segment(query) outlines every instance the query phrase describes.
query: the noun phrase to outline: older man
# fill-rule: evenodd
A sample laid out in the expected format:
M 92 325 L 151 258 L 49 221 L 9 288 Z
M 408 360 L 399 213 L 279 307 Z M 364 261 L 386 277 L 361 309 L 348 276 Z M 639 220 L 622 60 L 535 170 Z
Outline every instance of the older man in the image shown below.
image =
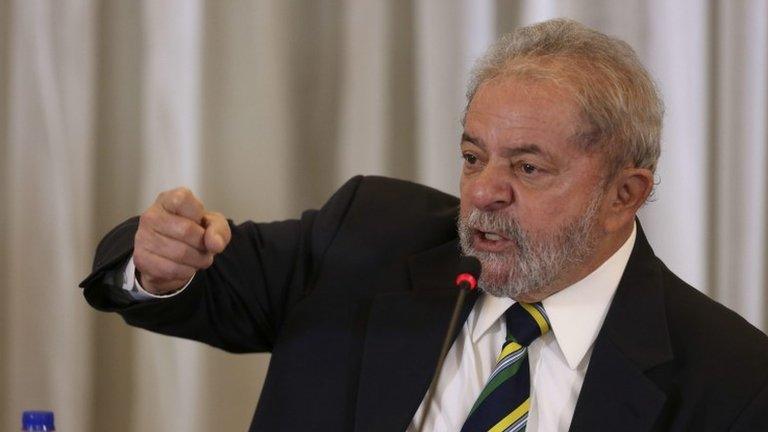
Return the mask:
M 272 362 L 251 430 L 526 430 L 531 431 L 768 430 L 768 340 L 763 333 L 678 279 L 653 254 L 634 215 L 650 195 L 659 151 L 662 105 L 652 82 L 629 46 L 571 21 L 553 20 L 518 30 L 500 40 L 478 64 L 470 88 L 461 144 L 462 159 L 461 201 L 426 187 L 385 178 L 357 177 L 345 184 L 320 211 L 306 211 L 298 221 L 236 225 L 209 211 L 185 188 L 164 192 L 141 217 L 128 220 L 105 237 L 96 254 L 94 272 L 83 283 L 88 301 L 97 308 L 118 311 L 128 323 L 166 334 L 199 340 L 235 352 L 272 351 Z M 456 293 L 451 287 L 461 252 L 481 260 L 480 294 L 471 297 L 431 398 L 424 398 Z

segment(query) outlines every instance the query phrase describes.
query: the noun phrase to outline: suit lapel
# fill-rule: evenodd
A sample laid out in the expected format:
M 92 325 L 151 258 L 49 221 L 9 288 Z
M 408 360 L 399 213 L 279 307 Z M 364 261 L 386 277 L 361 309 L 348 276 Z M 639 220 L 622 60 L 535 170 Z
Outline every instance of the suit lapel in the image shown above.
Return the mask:
M 456 240 L 414 256 L 409 261 L 412 289 L 378 295 L 372 302 L 366 331 L 357 399 L 355 431 L 404 430 L 410 422 L 425 394 L 435 368 L 440 347 L 458 293 L 453 287 L 453 280 L 460 256 Z M 644 373 L 650 369 L 673 359 L 669 338 L 662 286 L 660 264 L 653 254 L 638 222 L 637 239 L 626 269 L 593 349 L 589 366 L 577 403 L 570 429 L 574 432 L 600 430 L 646 431 L 651 429 L 666 401 L 666 396 Z M 476 291 L 469 296 L 462 314 L 462 324 L 478 297 Z
M 602 328 L 595 343 L 586 375 L 576 407 L 570 430 L 574 432 L 599 430 L 650 431 L 666 400 L 666 396 L 644 373 L 655 366 L 668 362 L 673 358 L 669 337 L 662 286 L 660 264 L 653 254 L 638 222 L 638 231 L 634 248 Z
M 364 345 L 357 401 L 355 430 L 362 431 L 389 430 L 404 430 L 411 421 L 427 390 L 437 362 L 440 348 L 458 293 L 453 284 L 459 258 L 459 249 L 455 240 L 410 258 L 409 264 L 412 286 L 412 290 L 381 294 L 373 300 L 368 320 Z M 463 324 L 477 297 L 477 293 L 471 293 L 461 314 Z

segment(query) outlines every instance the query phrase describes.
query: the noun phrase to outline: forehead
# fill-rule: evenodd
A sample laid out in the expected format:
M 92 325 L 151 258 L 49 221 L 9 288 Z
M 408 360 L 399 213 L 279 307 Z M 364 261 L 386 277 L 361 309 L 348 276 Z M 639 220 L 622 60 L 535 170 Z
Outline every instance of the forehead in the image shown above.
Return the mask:
M 548 80 L 532 80 L 513 77 L 498 77 L 481 84 L 469 105 L 465 121 L 465 128 L 469 131 L 476 128 L 483 129 L 491 128 L 496 133 L 526 130 L 541 130 L 567 138 L 578 132 L 583 124 L 578 107 L 570 93 L 564 88 Z

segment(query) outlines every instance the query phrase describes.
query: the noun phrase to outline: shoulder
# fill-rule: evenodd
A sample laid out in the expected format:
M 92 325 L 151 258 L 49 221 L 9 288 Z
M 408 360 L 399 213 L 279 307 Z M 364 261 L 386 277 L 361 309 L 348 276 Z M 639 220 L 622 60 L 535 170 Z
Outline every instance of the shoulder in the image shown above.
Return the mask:
M 337 191 L 323 208 L 321 218 L 339 220 L 343 221 L 343 228 L 349 231 L 376 229 L 379 234 L 384 234 L 388 231 L 434 232 L 438 231 L 455 236 L 455 226 L 459 202 L 458 198 L 430 187 L 408 181 L 378 176 L 356 176 L 348 181 Z
M 662 267 L 662 277 L 666 301 L 668 328 L 676 365 L 680 372 L 680 384 L 687 384 L 688 389 L 710 398 L 718 399 L 724 397 L 737 404 L 739 400 L 746 403 L 768 384 L 768 337 L 732 310 L 713 300 L 683 281 L 659 262 Z
M 353 195 L 356 205 L 380 207 L 395 207 L 401 210 L 409 208 L 416 212 L 421 211 L 433 211 L 435 207 L 446 208 L 455 208 L 459 202 L 457 197 L 428 186 L 404 180 L 380 176 L 356 176 L 347 181 L 337 193 Z M 402 207 L 405 203 L 409 204 L 408 208 Z
M 336 192 L 317 215 L 314 233 L 316 242 L 330 245 L 328 260 L 339 259 L 350 265 L 354 264 L 367 268 L 375 263 L 404 261 L 411 255 L 457 239 L 456 223 L 459 203 L 458 198 L 430 187 L 403 180 L 374 176 L 358 176 L 351 179 Z
M 764 361 L 768 361 L 768 337 L 738 314 L 725 306 L 715 301 L 683 281 L 662 264 L 662 276 L 665 290 L 669 327 L 673 337 L 678 338 L 689 350 L 704 349 L 711 349 L 712 343 L 716 343 L 719 348 L 728 348 L 732 355 L 762 355 Z

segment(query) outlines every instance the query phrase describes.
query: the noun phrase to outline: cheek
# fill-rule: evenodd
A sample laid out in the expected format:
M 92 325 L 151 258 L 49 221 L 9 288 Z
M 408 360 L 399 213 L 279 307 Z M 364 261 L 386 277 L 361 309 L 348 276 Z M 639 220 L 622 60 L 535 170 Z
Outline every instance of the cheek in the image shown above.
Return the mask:
M 466 201 L 468 190 L 467 186 L 468 182 L 465 178 L 465 177 L 464 173 L 460 176 L 459 187 L 459 192 L 462 203 Z
M 466 186 L 467 184 L 462 175 L 460 183 L 460 216 L 465 217 L 469 214 L 472 209 L 471 202 L 468 195 L 468 191 Z
M 459 216 L 462 219 L 466 219 L 469 215 L 472 209 L 470 205 L 468 204 L 466 200 L 462 199 L 461 198 Z
M 570 208 L 570 203 L 565 199 L 559 199 L 551 202 L 544 206 L 540 209 L 540 213 L 541 217 L 548 220 L 552 220 L 557 219 L 569 213 L 571 209 Z
M 560 222 L 570 214 L 572 210 L 567 197 L 562 197 L 558 198 L 544 200 L 540 199 L 527 201 L 528 205 L 522 205 L 523 199 L 520 200 L 521 205 L 517 206 L 515 213 L 521 224 L 528 230 L 536 233 L 545 232 L 550 232 L 555 227 L 559 226 Z

